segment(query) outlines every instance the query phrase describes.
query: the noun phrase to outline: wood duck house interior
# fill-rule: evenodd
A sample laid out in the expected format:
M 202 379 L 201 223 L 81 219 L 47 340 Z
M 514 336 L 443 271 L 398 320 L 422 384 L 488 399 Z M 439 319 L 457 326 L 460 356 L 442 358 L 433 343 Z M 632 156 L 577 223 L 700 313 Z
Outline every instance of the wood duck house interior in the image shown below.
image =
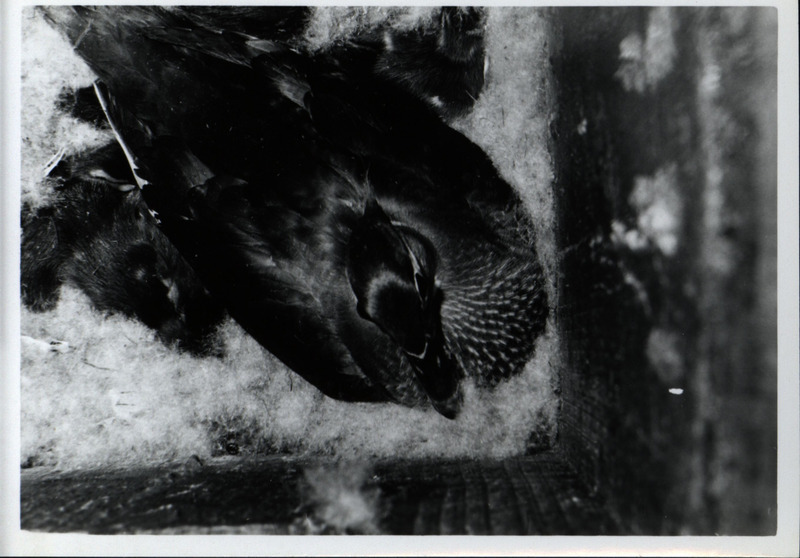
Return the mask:
M 121 533 L 593 535 L 775 535 L 777 500 L 777 14 L 772 8 L 531 8 L 73 7 L 29 7 L 22 12 L 21 389 L 21 527 L 30 531 Z

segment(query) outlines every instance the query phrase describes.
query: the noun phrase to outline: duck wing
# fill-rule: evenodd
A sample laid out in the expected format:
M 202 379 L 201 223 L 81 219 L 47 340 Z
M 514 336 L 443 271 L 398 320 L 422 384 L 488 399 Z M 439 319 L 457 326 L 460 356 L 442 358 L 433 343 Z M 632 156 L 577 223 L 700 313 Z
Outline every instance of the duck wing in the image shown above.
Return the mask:
M 377 70 L 375 44 L 351 42 L 316 54 L 303 53 L 270 36 L 285 37 L 280 30 L 268 34 L 263 28 L 254 36 L 230 29 L 231 19 L 214 22 L 215 11 L 206 14 L 187 8 L 170 10 L 158 7 L 102 6 L 80 7 L 44 7 L 45 15 L 70 38 L 76 49 L 115 95 L 135 116 L 148 115 L 143 125 L 159 135 L 176 133 L 196 144 L 206 141 L 208 149 L 192 144 L 193 151 L 209 153 L 201 158 L 213 166 L 213 156 L 220 146 L 275 140 L 264 149 L 277 150 L 285 143 L 280 135 L 295 129 L 302 119 L 297 113 L 305 110 L 311 130 L 305 137 L 318 136 L 353 153 L 411 172 L 432 185 L 432 192 L 443 198 L 463 198 L 482 212 L 499 214 L 519 202 L 508 184 L 499 177 L 491 161 L 479 147 L 444 123 L 429 103 L 396 83 L 397 79 Z M 252 16 L 263 12 L 254 9 L 238 15 Z M 281 132 L 264 135 L 264 126 Z M 262 129 L 246 129 L 256 121 Z M 229 141 L 219 139 L 224 133 Z

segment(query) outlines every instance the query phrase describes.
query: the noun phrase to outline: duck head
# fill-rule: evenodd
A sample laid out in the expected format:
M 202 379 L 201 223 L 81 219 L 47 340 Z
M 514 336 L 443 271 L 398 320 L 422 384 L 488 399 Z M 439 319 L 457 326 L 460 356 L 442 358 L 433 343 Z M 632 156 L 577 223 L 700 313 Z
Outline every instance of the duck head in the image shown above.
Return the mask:
M 460 370 L 448 352 L 442 332 L 440 312 L 442 293 L 436 283 L 436 251 L 428 239 L 409 227 L 393 223 L 375 200 L 369 200 L 363 215 L 354 228 L 349 241 L 347 268 L 348 279 L 357 300 L 357 311 L 361 317 L 374 323 L 400 347 L 420 383 L 438 412 L 449 418 L 455 418 L 460 408 L 461 394 L 459 386 Z

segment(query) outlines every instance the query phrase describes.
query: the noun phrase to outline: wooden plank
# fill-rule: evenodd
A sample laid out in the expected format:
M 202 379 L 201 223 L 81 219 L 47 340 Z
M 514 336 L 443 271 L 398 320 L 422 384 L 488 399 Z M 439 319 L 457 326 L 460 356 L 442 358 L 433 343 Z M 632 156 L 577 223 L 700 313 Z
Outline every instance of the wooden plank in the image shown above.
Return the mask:
M 21 520 L 23 529 L 59 532 L 81 531 L 95 533 L 214 532 L 313 533 L 359 532 L 357 525 L 350 529 L 343 523 L 325 524 L 319 506 L 337 505 L 335 501 L 321 503 L 308 500 L 303 480 L 306 468 L 319 466 L 300 459 L 270 458 L 248 461 L 229 459 L 213 460 L 192 470 L 167 466 L 111 471 L 43 474 L 34 470 L 22 471 Z M 381 463 L 364 487 L 353 487 L 353 491 L 378 489 L 375 523 L 383 534 L 471 534 L 475 535 L 600 534 L 616 531 L 607 509 L 585 489 L 570 466 L 554 453 L 499 461 L 423 462 L 398 461 Z
M 467 534 L 466 525 L 466 496 L 465 481 L 460 467 L 454 467 L 451 476 L 449 476 L 447 488 L 442 503 L 439 531 L 443 535 L 463 535 Z
M 487 481 L 487 505 L 491 528 L 491 535 L 516 535 L 524 532 L 519 503 L 516 498 L 508 476 L 502 463 L 497 462 L 484 470 Z
M 461 464 L 462 473 L 464 477 L 465 489 L 464 497 L 465 501 L 465 530 L 468 535 L 486 535 L 490 534 L 490 525 L 488 513 L 486 484 L 484 480 L 480 466 L 470 461 Z

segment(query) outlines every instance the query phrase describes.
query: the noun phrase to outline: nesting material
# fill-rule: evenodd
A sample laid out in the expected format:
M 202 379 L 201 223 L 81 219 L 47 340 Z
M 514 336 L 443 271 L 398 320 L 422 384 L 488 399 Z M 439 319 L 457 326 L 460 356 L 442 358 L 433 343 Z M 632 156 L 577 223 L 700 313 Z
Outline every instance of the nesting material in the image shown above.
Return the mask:
M 312 466 L 304 470 L 305 492 L 305 500 L 312 511 L 311 515 L 306 517 L 304 523 L 311 523 L 315 520 L 337 533 L 370 534 L 380 534 L 379 525 L 380 515 L 378 501 L 379 491 L 375 488 L 370 488 L 366 486 L 370 468 L 362 463 L 343 461 L 335 464 Z
M 220 331 L 226 348 L 223 358 L 198 358 L 169 349 L 157 341 L 152 331 L 135 321 L 94 311 L 83 294 L 64 286 L 56 309 L 42 314 L 22 308 L 21 333 L 33 341 L 22 345 L 22 465 L 57 465 L 64 468 L 152 462 L 195 455 L 205 457 L 226 453 L 286 452 L 347 458 L 400 457 L 502 457 L 525 452 L 531 439 L 546 440 L 554 436 L 558 398 L 554 389 L 560 364 L 559 342 L 551 319 L 523 373 L 488 392 L 466 385 L 463 413 L 453 422 L 435 412 L 410 409 L 391 404 L 352 404 L 329 399 L 281 364 L 231 321 Z M 481 146 L 495 162 L 502 176 L 517 189 L 532 217 L 537 248 L 546 274 L 549 300 L 554 301 L 556 264 L 551 165 L 548 125 L 555 112 L 549 69 L 549 26 L 541 14 L 534 9 L 502 8 L 488 10 L 486 46 L 489 63 L 486 86 L 473 111 L 453 125 Z M 56 111 L 55 102 L 62 89 L 89 85 L 94 78 L 65 41 L 30 8 L 23 13 L 23 201 L 46 204 L 49 186 L 42 180 L 42 170 L 59 149 L 71 154 L 112 140 L 109 136 Z M 431 17 L 430 9 L 351 9 L 319 10 L 305 37 L 315 49 L 387 19 L 400 26 Z M 58 340 L 60 351 L 46 349 L 51 340 Z

